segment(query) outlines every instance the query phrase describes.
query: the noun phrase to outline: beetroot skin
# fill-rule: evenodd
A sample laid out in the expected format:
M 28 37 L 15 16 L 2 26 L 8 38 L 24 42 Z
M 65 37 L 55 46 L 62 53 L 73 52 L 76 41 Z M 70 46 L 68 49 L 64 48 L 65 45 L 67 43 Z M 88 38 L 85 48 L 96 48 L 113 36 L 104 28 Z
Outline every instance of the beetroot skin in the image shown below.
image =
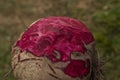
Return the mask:
M 22 51 L 26 51 L 30 52 L 34 55 L 38 57 L 46 56 L 48 58 L 54 63 L 61 61 L 61 62 L 65 62 L 70 61 L 70 63 L 63 69 L 64 73 L 72 77 L 83 77 L 87 75 L 90 71 L 90 61 L 89 59 L 85 61 L 81 60 L 75 60 L 71 59 L 71 54 L 74 52 L 79 52 L 79 54 L 83 54 L 84 55 L 86 51 L 86 49 L 84 45 L 88 45 L 90 43 L 94 41 L 94 39 L 91 33 L 87 27 L 81 22 L 77 20 L 71 18 L 65 17 L 47 17 L 49 18 L 44 18 L 39 20 L 30 26 L 27 31 L 24 32 L 20 40 L 17 41 L 16 46 L 19 46 L 21 50 Z M 54 51 L 58 51 L 60 54 L 60 58 L 56 57 L 56 55 Z

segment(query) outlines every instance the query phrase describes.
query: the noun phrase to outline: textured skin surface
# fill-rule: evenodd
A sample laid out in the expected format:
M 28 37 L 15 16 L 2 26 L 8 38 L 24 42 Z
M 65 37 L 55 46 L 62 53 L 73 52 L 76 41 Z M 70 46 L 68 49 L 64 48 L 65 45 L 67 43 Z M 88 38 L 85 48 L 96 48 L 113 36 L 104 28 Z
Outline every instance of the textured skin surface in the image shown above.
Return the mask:
M 16 43 L 14 49 L 13 47 L 13 52 L 12 65 L 14 69 L 14 73 L 17 78 L 20 78 L 20 80 L 66 80 L 89 80 L 91 73 L 91 67 L 93 54 L 95 51 L 95 47 L 93 47 L 94 43 L 94 39 L 91 33 L 87 27 L 81 22 L 77 20 L 71 18 L 65 17 L 47 17 L 49 18 L 44 18 L 35 22 L 24 32 L 20 38 Z M 95 56 L 97 57 L 97 52 Z M 31 54 L 33 58 L 30 57 Z M 96 61 L 97 63 L 97 59 L 96 57 Z M 19 59 L 23 59 L 22 61 Z M 86 47 L 89 46 L 91 47 Z M 33 72 L 35 73 L 30 73 Z M 42 58 L 42 62 L 41 60 Z
M 14 75 L 16 78 L 16 80 L 89 80 L 91 73 L 88 74 L 84 77 L 70 77 L 70 76 L 65 74 L 65 73 L 60 69 L 65 67 L 71 62 L 58 62 L 53 64 L 53 62 L 52 62 L 46 57 L 40 57 L 34 56 L 34 55 L 30 53 L 25 51 L 26 52 L 22 52 L 21 53 L 20 48 L 16 47 L 12 50 L 14 50 L 14 53 L 12 59 L 12 64 Z M 84 60 L 86 59 L 82 59 L 82 57 L 79 57 L 79 59 Z M 91 59 L 90 58 L 86 56 L 87 59 Z M 79 66 L 78 67 L 79 69 Z

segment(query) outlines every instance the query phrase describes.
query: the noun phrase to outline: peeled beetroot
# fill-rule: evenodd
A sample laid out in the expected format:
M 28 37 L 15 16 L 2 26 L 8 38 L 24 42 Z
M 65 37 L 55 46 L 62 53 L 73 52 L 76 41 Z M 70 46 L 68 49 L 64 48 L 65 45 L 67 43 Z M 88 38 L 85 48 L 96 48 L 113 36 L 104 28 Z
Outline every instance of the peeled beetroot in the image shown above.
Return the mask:
M 40 57 L 40 58 L 45 57 L 48 59 L 53 67 L 53 69 L 52 70 L 50 66 L 51 71 L 53 71 L 59 68 L 63 73 L 61 74 L 64 74 L 72 78 L 71 80 L 75 79 L 80 80 L 89 80 L 88 76 L 89 78 L 91 74 L 91 71 L 92 57 L 94 50 L 94 39 L 91 33 L 87 27 L 80 21 L 67 17 L 50 17 L 46 18 L 43 18 L 33 23 L 22 35 L 20 39 L 16 42 L 15 47 L 18 47 L 21 53 L 22 53 L 25 51 L 37 58 Z M 60 62 L 64 64 L 64 63 L 68 65 L 60 67 L 59 66 L 55 67 L 55 64 L 60 63 Z M 69 80 L 69 79 L 70 78 L 65 78 L 65 80 Z M 64 78 L 60 78 L 60 80 L 64 80 Z M 87 51 L 91 50 L 93 51 L 89 52 Z M 86 47 L 88 46 L 93 46 L 91 47 Z M 43 79 L 39 79 L 37 80 L 41 80 Z M 48 80 L 46 79 L 45 79 L 43 80 Z M 25 52 L 24 54 L 26 55 Z M 51 75 L 53 76 L 52 73 Z M 19 59 L 19 56 L 18 57 Z M 78 78 L 80 79 L 77 79 Z
M 30 27 L 22 36 L 22 38 L 18 41 L 16 45 L 20 47 L 23 51 L 26 50 L 30 52 L 36 56 L 44 56 L 42 55 L 52 56 L 54 59 L 51 60 L 57 60 L 54 55 L 54 50 L 61 52 L 61 61 L 66 61 L 70 59 L 70 54 L 73 52 L 80 52 L 84 54 L 86 50 L 85 49 L 84 44 L 88 44 L 93 41 L 94 41 L 93 37 L 91 33 L 86 27 L 83 23 L 74 19 L 66 17 L 51 17 L 47 18 L 39 20 L 32 25 Z

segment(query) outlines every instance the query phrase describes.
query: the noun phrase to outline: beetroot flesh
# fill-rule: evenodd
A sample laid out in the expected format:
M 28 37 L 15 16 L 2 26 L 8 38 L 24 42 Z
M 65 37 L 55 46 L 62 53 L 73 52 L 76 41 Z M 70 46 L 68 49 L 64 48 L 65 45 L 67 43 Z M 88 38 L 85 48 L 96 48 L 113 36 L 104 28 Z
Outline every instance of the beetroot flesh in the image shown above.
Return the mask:
M 79 60 L 72 60 L 70 64 L 66 67 L 64 71 L 66 71 L 64 72 L 70 76 L 74 77 L 78 77 L 78 76 L 82 78 L 83 77 L 87 75 L 90 71 L 89 67 L 90 69 L 90 61 L 88 59 L 85 64 L 85 61 Z M 86 64 L 87 62 L 87 66 Z
M 77 60 L 79 61 L 71 60 L 71 56 L 70 56 L 72 52 L 79 52 L 82 54 L 84 54 L 86 52 L 86 48 L 84 46 L 85 43 L 86 45 L 94 41 L 94 39 L 91 33 L 87 27 L 81 22 L 77 20 L 71 18 L 65 17 L 47 17 L 49 18 L 44 18 L 36 22 L 30 26 L 27 31 L 24 32 L 20 40 L 17 41 L 16 46 L 19 46 L 23 52 L 25 50 L 30 52 L 34 55 L 39 57 L 43 56 L 47 56 L 52 62 L 63 61 L 61 62 L 71 61 L 71 63 L 65 68 L 64 73 L 72 77 L 84 76 L 88 74 L 90 70 L 90 63 L 91 62 L 87 61 L 87 67 L 85 67 L 85 61 Z M 56 58 L 56 56 L 54 52 L 55 50 L 59 52 L 60 54 L 60 59 Z M 72 69 L 77 66 L 79 66 L 75 69 Z

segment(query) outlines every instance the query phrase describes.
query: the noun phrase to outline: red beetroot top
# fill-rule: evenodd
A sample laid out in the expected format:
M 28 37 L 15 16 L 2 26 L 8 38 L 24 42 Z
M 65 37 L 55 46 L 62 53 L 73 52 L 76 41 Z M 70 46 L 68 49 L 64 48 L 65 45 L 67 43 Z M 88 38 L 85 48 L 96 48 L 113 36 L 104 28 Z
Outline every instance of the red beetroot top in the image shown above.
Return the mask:
M 91 33 L 85 25 L 81 22 L 77 20 L 67 17 L 47 17 L 49 18 L 44 18 L 37 21 L 33 24 L 29 26 L 31 27 L 26 31 L 23 34 L 20 40 L 17 41 L 16 45 L 20 47 L 22 51 L 26 50 L 30 52 L 36 56 L 41 56 L 45 55 L 50 57 L 49 58 L 53 61 L 58 61 L 54 54 L 53 54 L 56 49 L 59 53 L 60 51 L 61 56 L 60 60 L 62 61 L 66 61 L 70 60 L 70 54 L 73 52 L 79 52 L 84 53 L 85 51 L 85 49 L 84 44 L 88 44 L 93 41 L 94 41 L 94 39 Z
M 34 55 L 39 57 L 43 56 L 47 56 L 52 62 L 62 61 L 63 62 L 70 61 L 70 63 L 63 69 L 64 73 L 72 77 L 83 77 L 87 75 L 90 71 L 90 60 L 88 59 L 85 61 L 81 60 L 77 60 L 71 59 L 71 54 L 74 52 L 80 52 L 80 54 L 84 54 L 86 50 L 86 49 L 84 46 L 85 43 L 86 45 L 94 41 L 94 39 L 91 33 L 85 25 L 81 22 L 77 20 L 71 18 L 65 17 L 47 17 L 49 18 L 44 18 L 40 20 L 39 20 L 33 24 L 32 24 L 28 30 L 24 32 L 20 40 L 17 41 L 16 46 L 19 46 L 23 52 L 25 50 L 30 52 Z M 57 54 L 55 54 L 55 51 L 58 51 L 60 56 L 59 58 L 55 56 L 57 56 Z

